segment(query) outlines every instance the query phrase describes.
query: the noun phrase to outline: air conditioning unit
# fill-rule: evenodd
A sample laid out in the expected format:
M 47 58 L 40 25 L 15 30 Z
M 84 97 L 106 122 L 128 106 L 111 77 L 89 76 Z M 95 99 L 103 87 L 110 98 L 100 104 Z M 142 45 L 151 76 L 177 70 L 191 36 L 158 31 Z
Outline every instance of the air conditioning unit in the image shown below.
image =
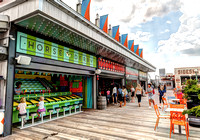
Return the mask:
M 0 15 L 0 33 L 5 32 L 9 30 L 9 16 L 5 15 Z

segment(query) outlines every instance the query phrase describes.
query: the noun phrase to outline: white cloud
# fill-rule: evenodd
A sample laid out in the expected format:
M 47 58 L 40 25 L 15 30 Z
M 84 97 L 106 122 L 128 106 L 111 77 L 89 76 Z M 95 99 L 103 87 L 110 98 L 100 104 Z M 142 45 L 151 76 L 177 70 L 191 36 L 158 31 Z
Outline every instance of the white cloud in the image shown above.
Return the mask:
M 172 22 L 168 20 L 169 21 L 166 21 L 167 24 L 171 24 Z
M 166 33 L 170 31 L 169 29 L 166 29 L 162 32 L 160 32 L 161 34 Z
M 145 42 L 149 41 L 152 36 L 153 38 L 153 36 L 150 32 L 146 32 L 138 31 L 135 33 L 130 33 L 129 35 L 129 39 L 133 39 L 134 40 L 136 44 L 140 44 L 141 42 Z
M 157 61 L 157 62 L 159 66 L 163 67 L 162 64 L 164 64 L 168 67 L 165 67 L 170 71 L 168 72 L 173 72 L 174 67 L 186 67 L 199 66 L 198 60 L 200 60 L 200 11 L 198 7 L 195 5 L 197 5 L 197 1 L 190 1 L 190 2 L 183 0 L 181 10 L 183 14 L 180 18 L 180 26 L 177 32 L 170 35 L 170 38 L 167 40 L 163 40 L 159 41 L 158 46 L 159 47 L 157 53 L 162 54 L 165 58 L 163 63 L 159 61 L 161 60 Z

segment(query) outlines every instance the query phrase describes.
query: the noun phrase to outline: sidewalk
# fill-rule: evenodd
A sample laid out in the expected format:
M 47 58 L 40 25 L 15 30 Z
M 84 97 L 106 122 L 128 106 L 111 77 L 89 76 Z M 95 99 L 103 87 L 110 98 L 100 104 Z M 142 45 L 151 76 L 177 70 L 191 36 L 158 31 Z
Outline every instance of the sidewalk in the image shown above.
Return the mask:
M 10 136 L 3 139 L 9 140 L 16 139 L 28 139 L 26 140 L 33 139 L 45 139 L 49 140 L 58 139 L 98 139 L 134 139 L 157 139 L 162 140 L 169 139 L 169 132 L 170 124 L 169 120 L 161 119 L 157 131 L 154 131 L 154 127 L 156 122 L 156 116 L 154 108 L 149 109 L 148 106 L 147 97 L 142 97 L 142 103 L 140 109 L 136 103 L 127 103 L 127 106 L 120 108 L 116 105 L 112 105 L 106 110 L 98 110 L 86 111 L 80 114 L 64 118 L 37 126 L 32 127 L 27 129 L 21 130 L 15 128 L 13 133 L 14 134 Z M 189 140 L 196 140 L 200 139 L 200 128 L 190 127 L 190 135 Z M 186 140 L 185 134 L 180 135 L 178 134 L 172 134 L 172 139 Z M 158 96 L 156 93 L 155 98 L 158 103 Z M 168 91 L 168 94 L 171 95 L 173 91 Z M 179 127 L 175 127 L 176 131 Z M 181 131 L 184 132 L 184 130 Z

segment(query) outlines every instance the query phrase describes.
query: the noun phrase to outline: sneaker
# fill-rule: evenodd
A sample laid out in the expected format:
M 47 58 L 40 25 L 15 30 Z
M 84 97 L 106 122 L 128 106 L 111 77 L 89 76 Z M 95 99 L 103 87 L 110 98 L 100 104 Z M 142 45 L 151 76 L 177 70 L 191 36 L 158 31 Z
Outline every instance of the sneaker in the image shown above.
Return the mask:
M 151 108 L 151 106 L 148 107 Z

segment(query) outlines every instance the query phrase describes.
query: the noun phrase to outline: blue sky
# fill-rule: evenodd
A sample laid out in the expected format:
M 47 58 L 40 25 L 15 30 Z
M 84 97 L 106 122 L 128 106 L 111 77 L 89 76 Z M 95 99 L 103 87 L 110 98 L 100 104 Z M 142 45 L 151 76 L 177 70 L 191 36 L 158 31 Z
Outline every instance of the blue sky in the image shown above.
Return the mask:
M 153 75 L 158 74 L 159 68 L 165 68 L 167 73 L 174 73 L 174 68 L 181 67 L 193 67 L 200 66 L 199 59 L 200 61 L 200 9 L 198 5 L 199 1 L 197 0 L 128 0 L 124 1 L 120 0 L 91 0 L 90 11 L 91 22 L 95 22 L 97 12 L 100 16 L 108 14 L 108 23 L 112 26 L 120 25 L 120 34 L 124 34 L 128 33 L 129 40 L 134 40 L 134 44 L 139 44 L 140 48 L 144 48 L 143 55 L 144 59 L 153 64 L 157 69 L 155 73 L 150 73 Z M 76 9 L 77 0 L 62 0 L 67 4 L 74 9 Z
M 177 12 L 171 12 L 165 16 L 161 17 L 153 17 L 152 21 L 150 21 L 145 23 L 139 24 L 139 28 L 138 26 L 131 28 L 130 27 L 130 32 L 134 32 L 132 33 L 139 31 L 145 32 L 149 32 L 152 36 L 148 41 L 141 41 L 140 44 L 142 44 L 146 46 L 148 46 L 148 50 L 157 51 L 158 43 L 161 40 L 165 40 L 169 39 L 171 34 L 177 32 L 178 29 L 180 25 L 179 17 L 180 18 L 182 14 L 180 11 L 175 11 Z M 137 40 L 134 41 L 137 42 Z M 146 49 L 145 47 L 144 49 Z

